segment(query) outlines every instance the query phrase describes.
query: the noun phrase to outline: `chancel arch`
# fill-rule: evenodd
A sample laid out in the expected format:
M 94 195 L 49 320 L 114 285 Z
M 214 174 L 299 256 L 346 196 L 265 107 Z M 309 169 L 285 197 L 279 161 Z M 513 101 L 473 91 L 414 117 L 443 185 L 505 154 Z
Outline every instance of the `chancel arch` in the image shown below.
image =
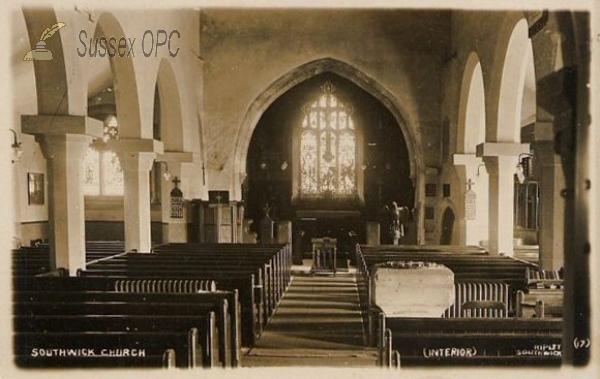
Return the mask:
M 247 215 L 254 220 L 253 225 L 260 225 L 267 205 L 273 221 L 292 221 L 295 232 L 302 231 L 306 242 L 312 238 L 328 236 L 343 238 L 353 231 L 361 241 L 366 241 L 366 222 L 380 223 L 381 238 L 384 243 L 391 241 L 390 228 L 387 217 L 394 203 L 412 215 L 416 197 L 410 170 L 411 160 L 406 141 L 391 112 L 373 96 L 348 80 L 329 71 L 312 77 L 290 89 L 273 103 L 262 116 L 253 134 L 249 149 L 246 171 L 248 175 L 248 191 L 244 201 L 247 207 Z M 416 224 L 411 216 L 410 225 L 405 225 L 407 232 L 403 243 L 416 243 Z
M 241 183 L 247 175 L 247 166 L 250 143 L 254 132 L 262 116 L 273 103 L 286 92 L 303 82 L 320 74 L 331 73 L 357 86 L 378 101 L 390 114 L 393 122 L 397 125 L 398 131 L 404 140 L 408 157 L 408 176 L 414 189 L 414 193 L 409 207 L 413 210 L 415 226 L 413 230 L 415 240 L 422 241 L 422 217 L 420 217 L 422 204 L 421 198 L 422 194 L 420 188 L 422 184 L 423 166 L 421 146 L 412 127 L 408 123 L 401 106 L 397 102 L 392 94 L 374 79 L 347 63 L 331 58 L 323 58 L 300 66 L 279 78 L 260 94 L 252 104 L 242 121 L 238 135 L 234 157 L 234 165 L 235 171 L 233 188 L 241 192 Z M 241 193 L 234 194 L 233 198 L 241 197 Z

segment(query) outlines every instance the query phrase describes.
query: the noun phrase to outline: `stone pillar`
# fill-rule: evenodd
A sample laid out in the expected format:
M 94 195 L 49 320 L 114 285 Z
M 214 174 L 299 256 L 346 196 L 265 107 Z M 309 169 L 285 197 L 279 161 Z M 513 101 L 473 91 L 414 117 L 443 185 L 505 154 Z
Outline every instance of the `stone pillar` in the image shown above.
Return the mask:
M 48 168 L 47 172 L 50 248 L 51 269 L 66 268 L 71 276 L 75 276 L 78 269 L 85 269 L 85 213 L 83 189 L 83 163 L 86 150 L 91 140 L 91 136 L 102 136 L 102 122 L 82 116 L 56 116 L 22 116 L 22 132 L 30 134 L 34 134 L 47 161 Z
M 461 205 L 458 208 L 457 222 L 459 239 L 459 245 L 475 246 L 480 245 L 482 241 L 488 239 L 488 203 L 487 199 L 488 189 L 488 174 L 484 167 L 483 160 L 474 154 L 453 154 L 453 160 L 459 181 L 462 185 L 458 192 L 458 198 L 457 203 Z M 470 205 L 474 208 L 467 210 L 466 196 L 469 186 L 476 199 L 475 203 Z
M 163 145 L 161 141 L 149 139 L 133 139 L 123 138 L 113 142 L 113 148 L 117 151 L 124 174 L 124 210 L 125 244 L 126 251 L 134 250 L 144 253 L 150 252 L 151 244 L 150 186 L 149 174 L 156 155 L 163 153 Z
M 513 255 L 514 217 L 514 177 L 518 155 L 524 153 L 529 153 L 529 144 L 503 143 L 485 143 L 477 146 L 477 155 L 483 157 L 489 176 L 489 253 L 497 254 Z
M 134 250 L 145 253 L 150 252 L 151 248 L 151 230 L 150 207 L 150 189 L 149 174 L 156 154 L 149 152 L 128 152 L 119 154 L 121 165 L 124 172 L 124 213 L 125 235 L 125 245 L 126 251 Z
M 550 141 L 541 141 L 534 143 L 535 160 L 534 165 L 535 175 L 538 179 L 540 190 L 539 231 L 539 261 L 541 269 L 550 270 L 557 270 L 564 266 L 564 226 L 565 204 L 564 200 L 561 196 L 561 191 L 566 185 L 560 157 L 554 153 L 554 143 Z
M 281 244 L 291 244 L 292 242 L 292 222 L 290 221 L 278 221 L 276 222 L 277 228 L 277 242 Z
M 377 222 L 367 222 L 366 227 L 366 237 L 367 245 L 371 245 L 376 246 L 380 245 L 381 238 L 380 235 L 380 224 Z
M 19 159 L 13 159 L 11 171 L 6 173 L 12 175 L 8 178 L 8 182 L 12 184 L 12 193 L 10 199 L 7 199 L 12 210 L 13 219 L 9 221 L 12 223 L 11 226 L 10 234 L 4 234 L 12 236 L 11 247 L 13 249 L 18 249 L 22 246 L 29 244 L 29 241 L 23 241 L 21 222 L 22 218 L 21 213 L 21 208 L 20 195 L 23 190 L 23 184 L 25 184 L 23 180 L 17 180 L 17 178 L 21 178 L 24 174 L 19 168 Z

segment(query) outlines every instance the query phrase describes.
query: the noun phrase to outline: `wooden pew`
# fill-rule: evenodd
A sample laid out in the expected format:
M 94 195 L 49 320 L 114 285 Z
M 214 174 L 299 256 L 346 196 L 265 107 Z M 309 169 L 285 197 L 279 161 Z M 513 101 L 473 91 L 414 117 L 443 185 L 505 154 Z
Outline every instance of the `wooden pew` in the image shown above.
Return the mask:
M 262 322 L 262 312 L 263 308 L 260 297 L 261 286 L 256 281 L 253 274 L 248 273 L 240 274 L 213 271 L 200 273 L 193 271 L 129 271 L 125 270 L 119 271 L 98 271 L 92 272 L 84 270 L 77 279 L 82 279 L 90 281 L 101 280 L 94 285 L 102 287 L 114 288 L 115 282 L 121 280 L 129 280 L 133 279 L 150 281 L 155 279 L 166 280 L 215 280 L 219 289 L 231 291 L 238 290 L 241 307 L 242 346 L 253 346 L 265 327 Z
M 241 265 L 251 267 L 260 261 L 263 266 L 261 268 L 265 291 L 265 300 L 268 305 L 270 316 L 280 300 L 291 279 L 291 255 L 289 247 L 285 245 L 268 245 L 230 244 L 171 244 L 154 247 L 153 251 L 157 254 L 151 256 L 164 258 L 175 255 L 179 261 L 188 261 L 205 259 L 218 260 L 220 265 L 233 264 L 237 269 Z M 125 259 L 135 256 L 145 256 L 149 254 L 129 254 Z
M 190 256 L 207 255 L 227 259 L 234 260 L 238 263 L 243 262 L 244 264 L 249 263 L 251 259 L 256 258 L 260 256 L 269 258 L 266 268 L 268 272 L 265 277 L 273 280 L 265 280 L 265 287 L 271 293 L 270 298 L 274 298 L 274 304 L 269 308 L 274 309 L 280 300 L 291 280 L 291 268 L 292 264 L 291 247 L 287 245 L 280 244 L 268 245 L 244 244 L 195 244 L 173 243 L 171 244 L 163 245 L 153 248 L 154 252 L 164 254 L 175 254 L 179 256 Z
M 239 366 L 240 358 L 240 347 L 239 338 L 240 328 L 237 292 L 218 292 L 194 294 L 130 293 L 84 291 L 58 292 L 47 291 L 33 292 L 22 291 L 14 294 L 15 307 L 19 317 L 34 316 L 60 316 L 64 315 L 81 316 L 97 315 L 116 316 L 149 316 L 149 324 L 131 325 L 131 330 L 141 330 L 170 329 L 174 325 L 156 324 L 151 320 L 159 316 L 199 316 L 195 325 L 175 325 L 176 329 L 183 326 L 199 328 L 204 342 L 215 340 L 219 360 L 222 366 Z M 207 313 L 216 315 L 217 339 L 212 336 L 213 331 L 208 329 Z M 203 361 L 213 366 L 212 344 L 205 347 Z
M 271 260 L 265 267 L 264 263 L 262 269 L 255 276 L 259 278 L 259 283 L 254 286 L 254 290 L 262 292 L 261 296 L 253 296 L 258 304 L 264 307 L 260 312 L 262 320 L 262 325 L 258 325 L 258 334 L 260 332 L 274 311 L 291 279 L 291 251 L 288 246 L 238 245 L 213 245 L 209 246 L 181 244 L 176 246 L 168 245 L 168 249 L 164 246 L 154 247 L 155 254 L 129 254 L 97 264 L 91 265 L 81 274 L 85 276 L 98 275 L 111 275 L 117 277 L 158 277 L 165 274 L 165 270 L 160 274 L 153 270 L 159 260 L 161 267 L 166 267 L 172 276 L 199 277 L 205 277 L 209 275 L 217 281 L 224 276 L 227 276 L 226 272 L 236 272 L 239 276 L 240 265 L 243 261 L 243 267 L 248 267 L 264 261 Z M 250 297 L 241 292 L 242 303 Z M 250 338 L 243 338 L 248 343 Z M 217 266 L 217 271 L 211 267 Z M 248 306 L 244 307 L 247 313 Z
M 511 366 L 530 365 L 561 365 L 562 322 L 558 320 L 516 319 L 479 319 L 459 318 L 453 319 L 431 318 L 387 318 L 381 314 L 379 340 L 380 362 L 383 366 L 390 365 L 394 350 L 398 351 L 402 366 L 459 365 L 473 366 L 490 365 L 507 365 Z
M 516 313 L 517 317 L 535 317 L 539 318 L 548 317 L 562 317 L 564 284 L 563 270 L 543 270 L 536 268 L 528 268 L 526 273 L 527 281 L 527 289 L 517 291 L 516 304 Z
M 209 272 L 213 271 L 237 273 L 251 271 L 258 280 L 262 288 L 267 314 L 271 316 L 283 292 L 281 286 L 275 284 L 273 273 L 264 259 L 259 257 L 250 262 L 246 262 L 240 266 L 240 260 L 229 257 L 224 258 L 217 254 L 209 256 L 186 256 L 182 254 L 149 254 L 129 253 L 129 254 L 89 265 L 86 269 L 86 275 L 99 271 L 106 272 L 155 270 L 158 266 L 173 271 L 180 270 L 184 271 Z
M 24 368 L 66 368 L 70 367 L 87 368 L 91 367 L 114 368 L 139 367 L 167 367 L 169 361 L 174 359 L 178 367 L 192 368 L 197 353 L 196 349 L 198 334 L 196 329 L 182 332 L 92 332 L 87 331 L 79 332 L 18 332 L 14 333 L 15 345 L 15 362 L 17 366 Z
M 440 251 L 435 248 L 423 247 L 403 246 L 380 246 L 376 247 L 357 245 L 356 251 L 357 273 L 357 285 L 360 305 L 364 328 L 372 346 L 375 342 L 376 319 L 379 309 L 372 304 L 371 271 L 375 264 L 395 260 L 412 261 L 430 261 L 443 264 L 453 270 L 455 277 L 456 296 L 454 305 L 446 311 L 445 317 L 463 317 L 462 304 L 468 301 L 491 301 L 506 304 L 506 310 L 481 312 L 477 311 L 474 315 L 481 316 L 498 316 L 505 317 L 514 313 L 516 292 L 526 287 L 525 273 L 532 265 L 506 257 L 496 256 L 489 256 L 480 249 L 476 248 L 462 250 L 455 246 L 452 251 Z
M 261 323 L 261 310 L 262 306 L 260 301 L 257 297 L 257 284 L 253 275 L 246 276 L 242 277 L 238 276 L 222 276 L 217 278 L 218 275 L 211 274 L 201 275 L 197 273 L 192 273 L 186 276 L 181 273 L 165 272 L 155 272 L 153 277 L 147 272 L 140 275 L 131 275 L 126 272 L 112 275 L 108 273 L 99 272 L 91 273 L 84 271 L 80 273 L 84 276 L 68 279 L 75 279 L 88 280 L 81 286 L 92 285 L 101 290 L 106 289 L 114 290 L 116 281 L 128 281 L 133 279 L 150 281 L 157 280 L 184 280 L 188 279 L 203 280 L 215 280 L 218 288 L 229 291 L 239 291 L 239 298 L 241 306 L 242 342 L 242 346 L 253 346 L 265 326 Z M 55 285 L 54 288 L 61 287 Z
M 550 317 L 562 317 L 564 291 L 561 289 L 529 289 L 525 291 L 520 290 L 517 292 L 516 309 L 516 317 L 535 317 L 539 318 Z
M 133 315 L 139 315 L 130 307 L 138 307 L 144 304 L 164 303 L 169 305 L 176 304 L 189 307 L 189 312 L 182 311 L 175 309 L 176 315 L 183 316 L 193 312 L 193 316 L 199 315 L 204 318 L 199 321 L 206 325 L 204 316 L 209 313 L 215 313 L 218 333 L 218 344 L 219 360 L 223 366 L 239 366 L 241 353 L 240 336 L 239 304 L 237 291 L 231 292 L 221 291 L 217 292 L 188 294 L 154 293 L 134 293 L 83 291 L 45 291 L 33 292 L 21 291 L 14 294 L 14 301 L 27 312 L 32 310 L 25 305 L 41 303 L 46 304 L 50 302 L 60 304 L 58 312 L 60 316 L 61 309 L 68 313 L 72 304 L 80 304 L 82 312 L 87 309 L 89 304 L 107 304 L 106 309 L 112 309 L 115 303 L 125 305 L 121 314 L 116 308 L 114 313 L 105 314 L 106 310 L 97 311 L 92 313 L 81 313 L 85 315 L 93 315 L 104 314 L 121 316 L 133 311 Z M 152 313 L 151 323 L 154 318 L 163 315 L 168 317 L 171 313 L 165 314 L 161 313 Z M 209 335 L 203 334 L 206 341 L 215 339 Z M 201 331 L 207 330 L 199 325 L 190 325 L 190 327 L 195 326 Z M 43 312 L 55 315 L 54 310 L 47 310 Z M 213 354 L 207 351 L 204 357 L 212 357 Z M 169 324 L 163 327 L 169 328 Z

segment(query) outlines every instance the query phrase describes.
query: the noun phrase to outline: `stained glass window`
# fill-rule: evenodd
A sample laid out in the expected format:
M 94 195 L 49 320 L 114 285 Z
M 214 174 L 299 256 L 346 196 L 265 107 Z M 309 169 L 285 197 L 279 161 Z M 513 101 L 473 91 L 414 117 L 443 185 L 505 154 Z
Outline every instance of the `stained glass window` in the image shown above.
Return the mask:
M 321 87 L 322 93 L 318 99 L 303 108 L 304 115 L 302 119 L 300 141 L 300 196 L 307 197 L 319 197 L 328 196 L 347 197 L 356 194 L 356 149 L 355 126 L 352 117 L 352 108 L 340 102 L 334 94 L 336 89 L 332 83 L 327 82 Z
M 84 195 L 93 195 L 122 196 L 124 191 L 123 182 L 123 172 L 117 154 L 110 150 L 107 143 L 111 140 L 118 138 L 118 126 L 117 117 L 110 115 L 104 121 L 104 133 L 102 139 L 93 141 L 88 148 L 84 162 Z

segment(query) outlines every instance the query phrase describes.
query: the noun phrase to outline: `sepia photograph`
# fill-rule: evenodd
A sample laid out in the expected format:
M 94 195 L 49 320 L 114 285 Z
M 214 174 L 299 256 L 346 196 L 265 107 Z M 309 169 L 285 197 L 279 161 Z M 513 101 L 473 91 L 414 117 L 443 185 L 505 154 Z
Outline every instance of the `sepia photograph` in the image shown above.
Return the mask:
M 266 378 L 320 376 L 368 378 L 434 378 L 483 377 L 600 378 L 599 256 L 600 232 L 600 112 L 600 2 L 592 0 L 558 4 L 538 0 L 502 4 L 443 1 L 307 3 L 182 1 L 168 4 L 157 2 L 82 1 L 46 2 L 20 1 L 1 10 L 0 34 L 8 54 L 3 57 L 1 181 L 0 270 L 2 295 L 0 377 L 183 377 Z

